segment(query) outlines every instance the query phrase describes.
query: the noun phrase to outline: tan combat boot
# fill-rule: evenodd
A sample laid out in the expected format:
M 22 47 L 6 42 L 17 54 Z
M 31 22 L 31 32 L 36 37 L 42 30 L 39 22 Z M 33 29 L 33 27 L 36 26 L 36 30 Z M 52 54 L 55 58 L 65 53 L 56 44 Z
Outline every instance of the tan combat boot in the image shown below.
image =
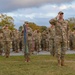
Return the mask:
M 30 58 L 28 56 L 27 61 L 28 62 L 30 62 Z
M 25 62 L 30 62 L 30 59 L 28 55 L 25 57 Z
M 58 60 L 58 66 L 61 66 L 61 60 Z
M 9 58 L 9 54 L 6 54 L 5 57 L 8 58 Z
M 64 59 L 61 59 L 61 66 L 64 66 Z
M 58 62 L 58 66 L 62 66 L 61 65 L 60 55 L 57 56 Z

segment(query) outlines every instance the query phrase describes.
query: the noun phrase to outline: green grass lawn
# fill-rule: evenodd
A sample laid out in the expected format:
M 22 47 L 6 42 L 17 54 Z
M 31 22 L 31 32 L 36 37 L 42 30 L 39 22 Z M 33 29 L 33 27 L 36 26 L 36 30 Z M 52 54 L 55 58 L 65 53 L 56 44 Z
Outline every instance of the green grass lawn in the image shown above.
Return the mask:
M 61 67 L 57 66 L 57 63 L 56 58 L 49 55 L 40 55 L 36 56 L 38 55 L 35 56 L 33 56 L 35 55 L 31 56 L 31 62 L 24 62 L 24 57 L 22 56 L 12 56 L 9 58 L 7 58 L 0 56 L 0 75 L 75 75 L 75 55 L 73 54 L 69 55 L 66 55 L 65 59 L 66 57 L 65 62 L 66 66 Z

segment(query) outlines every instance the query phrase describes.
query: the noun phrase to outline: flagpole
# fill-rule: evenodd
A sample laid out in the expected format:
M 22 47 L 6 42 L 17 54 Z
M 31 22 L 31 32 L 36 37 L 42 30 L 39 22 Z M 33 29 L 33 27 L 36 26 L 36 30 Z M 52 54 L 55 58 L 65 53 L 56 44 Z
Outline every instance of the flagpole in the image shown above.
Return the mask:
M 29 23 L 25 22 L 23 26 L 24 26 L 24 47 L 25 45 L 24 50 L 25 61 L 28 62 L 30 61 L 29 55 L 29 51 L 27 39 L 28 38 L 27 29 L 27 24 Z

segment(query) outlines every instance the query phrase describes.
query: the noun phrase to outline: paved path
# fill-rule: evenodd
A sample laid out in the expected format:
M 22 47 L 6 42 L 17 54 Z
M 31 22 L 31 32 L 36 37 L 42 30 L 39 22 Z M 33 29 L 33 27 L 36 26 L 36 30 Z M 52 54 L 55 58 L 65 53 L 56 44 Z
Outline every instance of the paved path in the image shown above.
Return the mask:
M 11 56 L 17 56 L 24 55 L 24 53 L 25 52 L 21 51 L 18 53 L 12 52 L 11 50 L 10 55 Z M 34 52 L 34 55 L 50 55 L 50 52 L 44 51 L 42 51 L 38 53 L 36 52 Z M 65 53 L 68 54 L 75 54 L 75 51 L 69 50 Z M 4 53 L 3 54 L 4 56 Z

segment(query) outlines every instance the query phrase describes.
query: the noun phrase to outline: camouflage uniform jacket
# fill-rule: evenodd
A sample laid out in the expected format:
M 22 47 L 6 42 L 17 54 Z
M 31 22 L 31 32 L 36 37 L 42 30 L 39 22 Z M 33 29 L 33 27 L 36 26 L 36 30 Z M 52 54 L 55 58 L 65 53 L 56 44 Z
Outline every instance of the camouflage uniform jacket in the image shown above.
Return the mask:
M 11 30 L 8 29 L 4 29 L 3 32 L 3 37 L 4 41 L 11 41 Z
M 50 27 L 48 31 L 49 37 L 49 39 L 54 39 L 55 35 L 55 27 L 53 26 L 54 27 Z
M 60 21 L 61 20 L 57 20 L 55 17 L 55 19 L 51 19 L 49 22 L 53 25 L 55 25 L 55 36 L 58 37 L 61 41 L 62 39 L 66 41 L 67 37 L 68 32 L 67 34 L 68 28 L 68 22 L 64 20 L 64 19 Z
M 28 36 L 27 40 L 32 40 L 32 34 L 33 32 L 31 28 L 29 27 L 27 27 L 27 36 Z

